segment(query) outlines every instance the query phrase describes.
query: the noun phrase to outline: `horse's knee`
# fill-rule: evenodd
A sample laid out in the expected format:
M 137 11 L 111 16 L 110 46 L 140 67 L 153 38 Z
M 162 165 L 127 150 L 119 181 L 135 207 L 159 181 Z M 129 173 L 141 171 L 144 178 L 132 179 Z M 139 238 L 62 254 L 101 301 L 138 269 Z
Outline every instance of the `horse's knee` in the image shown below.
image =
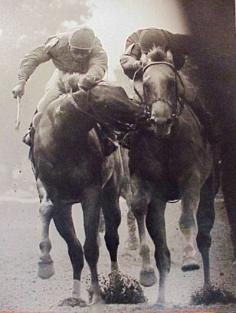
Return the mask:
M 39 213 L 42 219 L 43 218 L 47 220 L 51 219 L 52 218 L 53 210 L 53 205 L 49 203 L 43 202 L 42 202 L 39 209 Z
M 145 197 L 133 197 L 132 201 L 131 202 L 131 210 L 136 218 L 140 216 L 141 216 L 146 213 L 147 209 L 147 201 Z

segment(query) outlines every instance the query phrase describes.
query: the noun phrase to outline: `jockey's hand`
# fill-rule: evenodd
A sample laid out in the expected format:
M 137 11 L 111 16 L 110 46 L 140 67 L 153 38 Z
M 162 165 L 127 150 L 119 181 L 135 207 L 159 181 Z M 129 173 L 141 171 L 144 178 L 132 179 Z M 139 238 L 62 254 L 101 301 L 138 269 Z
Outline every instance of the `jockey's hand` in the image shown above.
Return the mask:
M 82 77 L 84 78 L 80 81 L 79 86 L 85 90 L 86 91 L 92 88 L 96 83 L 92 78 L 85 76 L 86 77 Z
M 20 81 L 22 82 L 18 82 L 18 84 L 14 87 L 12 91 L 14 99 L 15 98 L 19 97 L 20 98 L 24 95 L 25 87 L 25 81 Z

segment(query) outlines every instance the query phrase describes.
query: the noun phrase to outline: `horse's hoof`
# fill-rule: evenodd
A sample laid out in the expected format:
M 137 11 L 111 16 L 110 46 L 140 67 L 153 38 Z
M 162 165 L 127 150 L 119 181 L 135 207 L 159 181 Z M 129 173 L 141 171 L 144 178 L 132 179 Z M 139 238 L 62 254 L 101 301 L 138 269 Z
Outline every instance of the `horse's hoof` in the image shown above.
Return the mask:
M 140 281 L 141 285 L 146 286 L 144 287 L 149 287 L 154 285 L 155 284 L 157 280 L 154 269 L 151 266 L 150 268 L 143 270 L 141 270 L 140 275 Z
M 195 259 L 195 258 L 190 257 L 185 259 L 184 258 L 183 264 L 181 269 L 183 269 L 181 270 L 185 272 L 188 271 L 192 271 L 200 269 L 200 267 L 196 260 Z
M 72 298 L 68 298 L 64 300 L 59 303 L 59 306 L 68 306 L 73 307 L 77 306 L 82 307 L 86 307 L 87 305 L 85 301 L 80 298 L 76 298 L 70 297 Z
M 54 268 L 53 261 L 49 262 L 45 262 L 41 261 L 39 262 L 38 263 L 38 277 L 40 277 L 42 279 L 48 279 L 52 276 L 53 276 L 55 272 Z

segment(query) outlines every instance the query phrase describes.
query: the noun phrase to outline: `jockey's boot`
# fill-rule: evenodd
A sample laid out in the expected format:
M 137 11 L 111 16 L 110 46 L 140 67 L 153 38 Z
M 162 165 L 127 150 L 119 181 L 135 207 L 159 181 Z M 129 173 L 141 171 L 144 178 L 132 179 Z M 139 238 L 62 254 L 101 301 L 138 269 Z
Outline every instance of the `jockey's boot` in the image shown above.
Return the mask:
M 34 128 L 32 124 L 33 123 L 31 123 L 29 128 L 27 132 L 23 137 L 22 142 L 31 147 L 32 145 L 32 137 L 34 132 Z
M 115 151 L 117 150 L 118 146 L 118 145 L 116 142 L 116 137 L 112 130 L 104 126 L 100 126 L 101 132 L 101 137 L 103 145 L 103 148 L 105 156 L 109 156 L 110 155 Z

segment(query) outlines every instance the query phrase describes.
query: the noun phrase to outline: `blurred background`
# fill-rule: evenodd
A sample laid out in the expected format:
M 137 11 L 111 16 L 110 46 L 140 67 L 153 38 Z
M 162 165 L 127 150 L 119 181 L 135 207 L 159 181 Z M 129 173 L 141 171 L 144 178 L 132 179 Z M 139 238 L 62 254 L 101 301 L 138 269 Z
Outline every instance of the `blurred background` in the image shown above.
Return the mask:
M 74 29 L 82 24 L 91 26 L 104 45 L 109 57 L 109 69 L 107 79 L 125 87 L 129 94 L 130 88 L 129 83 L 121 70 L 119 63 L 119 58 L 124 49 L 125 40 L 130 34 L 138 29 L 152 26 L 166 29 L 174 33 L 184 33 L 188 31 L 177 1 L 172 0 L 56 0 L 0 0 L 0 68 L 1 76 L 0 93 L 1 103 L 0 126 L 0 175 L 1 179 L 0 194 L 11 194 L 21 190 L 31 194 L 35 192 L 33 177 L 28 159 L 28 147 L 22 143 L 22 137 L 27 129 L 35 110 L 36 105 L 43 93 L 44 87 L 54 68 L 51 62 L 41 65 L 28 81 L 25 94 L 21 102 L 21 122 L 20 131 L 15 131 L 14 126 L 16 115 L 16 101 L 12 96 L 11 91 L 17 82 L 17 74 L 20 61 L 24 54 L 46 41 L 49 35 Z

